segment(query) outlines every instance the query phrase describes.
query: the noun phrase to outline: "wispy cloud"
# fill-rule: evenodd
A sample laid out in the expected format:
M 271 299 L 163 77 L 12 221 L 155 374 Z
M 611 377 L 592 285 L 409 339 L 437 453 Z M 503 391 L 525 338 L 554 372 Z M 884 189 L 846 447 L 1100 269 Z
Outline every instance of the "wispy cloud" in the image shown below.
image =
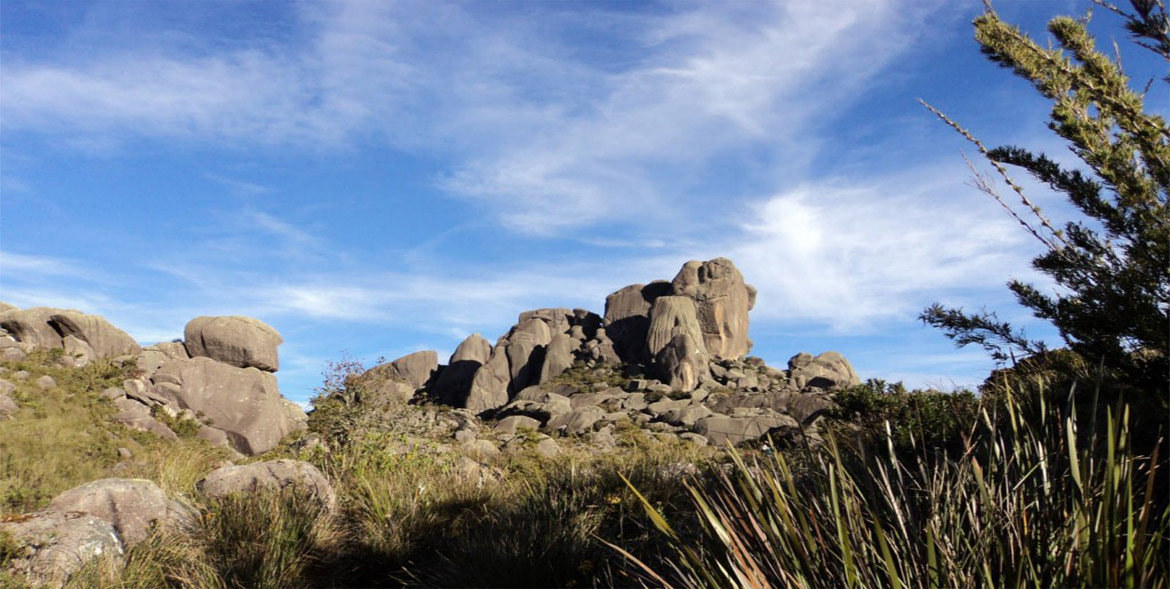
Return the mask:
M 577 52 L 555 37 L 571 20 L 551 9 L 538 29 L 522 12 L 478 10 L 476 5 L 436 3 L 412 4 L 327 1 L 300 6 L 301 40 L 195 55 L 173 52 L 102 54 L 79 66 L 7 59 L 3 126 L 56 134 L 69 142 L 103 145 L 124 138 L 180 139 L 228 144 L 293 145 L 314 149 L 347 148 L 369 138 L 412 149 L 447 151 L 455 159 L 438 183 L 449 192 L 480 202 L 513 230 L 540 235 L 595 223 L 650 219 L 676 226 L 692 224 L 699 201 L 692 190 L 714 158 L 742 153 L 765 154 L 778 174 L 801 167 L 817 149 L 812 130 L 838 106 L 857 99 L 863 85 L 911 45 L 916 28 L 908 25 L 931 14 L 935 3 L 874 2 L 768 3 L 728 6 L 699 3 L 673 5 L 652 15 L 611 13 L 610 19 L 642 44 L 638 60 L 617 65 Z M 214 179 L 243 194 L 264 188 L 218 176 Z

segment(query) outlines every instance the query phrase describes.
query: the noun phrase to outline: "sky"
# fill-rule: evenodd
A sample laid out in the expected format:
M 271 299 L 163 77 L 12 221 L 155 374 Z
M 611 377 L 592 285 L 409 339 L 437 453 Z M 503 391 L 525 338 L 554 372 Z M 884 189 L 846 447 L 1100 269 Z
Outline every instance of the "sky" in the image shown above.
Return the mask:
M 797 352 L 840 351 L 862 376 L 945 390 L 978 385 L 995 365 L 980 349 L 961 349 L 916 318 L 931 303 L 991 311 L 1056 344 L 1057 335 L 1014 303 L 1004 284 L 1014 277 L 1052 288 L 1028 263 L 1041 249 L 993 200 L 973 189 L 963 156 L 973 149 L 917 102 L 921 98 L 949 114 L 990 145 L 1019 144 L 1072 163 L 1064 146 L 1044 127 L 1048 106 L 1026 82 L 984 60 L 971 36 L 982 3 L 938 0 L 631 1 L 116 1 L 27 2 L 0 0 L 0 299 L 15 305 L 66 307 L 102 315 L 144 344 L 181 338 L 186 321 L 201 315 L 248 315 L 266 321 L 283 335 L 278 376 L 283 395 L 305 403 L 330 361 L 390 359 L 427 348 L 445 358 L 473 331 L 495 340 L 528 308 L 583 307 L 603 314 L 605 295 L 629 284 L 672 278 L 686 260 L 730 257 L 760 293 L 751 317 L 752 353 L 781 368 Z M 1000 16 L 1042 39 L 1048 18 L 1088 11 L 1088 0 L 998 0 Z M 1156 73 L 1166 66 L 1128 42 L 1113 16 L 1098 8 L 1091 22 L 1100 39 L 1117 42 L 1128 71 Z M 1058 196 L 1025 182 L 1031 196 L 1057 220 L 1073 215 Z

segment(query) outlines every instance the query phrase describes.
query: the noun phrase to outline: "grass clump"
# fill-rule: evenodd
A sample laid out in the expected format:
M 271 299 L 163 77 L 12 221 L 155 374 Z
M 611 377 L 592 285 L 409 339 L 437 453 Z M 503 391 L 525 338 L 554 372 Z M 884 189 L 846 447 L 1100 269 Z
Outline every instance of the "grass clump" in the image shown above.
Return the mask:
M 907 460 L 894 451 L 892 432 L 881 453 L 849 452 L 829 439 L 826 450 L 803 459 L 782 455 L 749 464 L 737 456 L 735 470 L 713 487 L 687 484 L 701 525 L 698 535 L 681 534 L 658 509 L 644 501 L 649 516 L 668 541 L 675 560 L 661 567 L 641 566 L 634 573 L 648 582 L 670 586 L 960 587 L 981 586 L 1092 587 L 1119 586 L 1166 587 L 1170 578 L 1165 556 L 1170 509 L 1155 485 L 1165 461 L 1156 450 L 1151 456 L 1136 455 L 1129 443 L 1129 410 L 1123 404 L 1113 408 L 1099 428 L 1082 428 L 1070 403 L 1057 413 L 1043 396 L 1025 404 L 1009 394 L 999 419 L 984 409 L 960 456 L 954 460 L 944 452 L 924 450 Z

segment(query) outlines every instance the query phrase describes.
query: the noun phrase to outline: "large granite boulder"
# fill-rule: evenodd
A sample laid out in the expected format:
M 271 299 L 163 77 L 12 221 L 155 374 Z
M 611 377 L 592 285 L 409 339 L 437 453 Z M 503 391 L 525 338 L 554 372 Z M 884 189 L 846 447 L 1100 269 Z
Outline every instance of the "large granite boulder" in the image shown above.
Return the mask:
M 274 328 L 257 319 L 240 316 L 202 316 L 191 320 L 186 326 L 184 334 L 186 349 L 191 357 L 207 357 L 240 368 L 252 367 L 268 372 L 276 372 L 279 366 L 276 348 L 284 341 Z
M 152 481 L 140 479 L 102 479 L 87 483 L 64 492 L 53 499 L 47 511 L 60 512 L 84 512 L 102 519 L 111 525 L 118 534 L 123 545 L 128 548 L 145 540 L 154 526 L 164 524 L 171 511 L 170 504 L 163 490 Z
M 696 340 L 692 334 L 684 332 L 678 334 L 655 355 L 655 369 L 662 381 L 674 390 L 683 391 L 694 391 L 707 376 L 709 359 L 702 347 L 700 342 Z
M 461 342 L 450 358 L 447 366 L 443 368 L 430 390 L 433 396 L 441 403 L 456 407 L 464 407 L 470 394 L 472 382 L 478 369 L 489 361 L 491 354 L 491 344 L 476 332 Z
M 847 359 L 838 352 L 830 351 L 814 357 L 806 353 L 797 354 L 789 360 L 789 366 L 790 376 L 799 389 L 810 387 L 831 390 L 857 385 L 862 382 Z
M 752 344 L 748 337 L 749 318 L 748 313 L 755 306 L 756 290 L 745 283 L 741 274 L 731 261 L 725 258 L 718 258 L 706 262 L 688 261 L 672 281 L 673 294 L 680 296 L 687 296 L 695 300 L 705 348 L 714 358 L 723 359 L 741 358 L 749 352 Z
M 122 557 L 124 550 L 115 530 L 108 522 L 96 516 L 80 512 L 43 511 L 30 514 L 0 518 L 0 532 L 9 536 L 12 552 L 8 554 L 7 569 L 13 573 L 24 576 L 28 583 L 37 587 L 62 587 L 72 575 L 93 559 L 104 556 Z
M 18 341 L 28 346 L 42 349 L 63 348 L 63 343 L 61 335 L 50 323 L 50 319 L 56 314 L 63 313 L 61 309 L 42 307 L 34 307 L 26 309 L 17 309 L 0 312 L 0 328 L 6 331 Z
M 203 417 L 205 423 L 225 433 L 235 450 L 247 455 L 259 454 L 274 448 L 285 435 L 304 427 L 304 422 L 294 418 L 278 390 L 275 375 L 253 367 L 239 368 L 204 357 L 196 357 L 186 360 L 175 360 L 163 366 L 153 375 L 154 391 L 179 409 L 188 409 Z
M 574 351 L 577 347 L 577 343 L 572 337 L 565 333 L 559 333 L 553 336 L 545 352 L 544 360 L 541 367 L 537 384 L 545 383 L 565 372 L 574 363 Z
M 650 313 L 650 324 L 646 342 L 649 357 L 653 358 L 677 336 L 683 334 L 690 336 L 695 343 L 702 347 L 703 337 L 697 317 L 697 310 L 694 302 L 690 297 L 676 296 L 664 296 L 656 299 Z
M 383 364 L 374 367 L 367 371 L 365 375 L 370 378 L 398 380 L 407 384 L 416 390 L 422 388 L 431 380 L 438 369 L 438 357 L 435 351 L 426 350 L 413 353 Z
M 507 403 L 509 398 L 509 386 L 511 379 L 508 356 L 505 347 L 498 346 L 493 349 L 489 360 L 477 369 L 470 385 L 468 395 L 461 405 L 453 405 L 465 408 L 477 414 L 501 407 Z
M 636 284 L 625 287 L 607 296 L 603 323 L 618 355 L 622 361 L 640 363 L 649 360 L 646 351 L 646 340 L 650 325 L 650 310 L 655 300 L 659 297 L 671 294 L 671 284 L 664 281 L 655 281 L 648 285 Z
M 336 494 L 331 484 L 317 468 L 308 462 L 288 459 L 277 460 L 243 465 L 229 465 L 214 470 L 197 483 L 198 490 L 206 496 L 212 498 L 219 498 L 238 493 L 253 493 L 263 490 L 280 490 L 291 488 L 307 493 L 331 510 L 336 506 Z
M 791 417 L 778 414 L 746 416 L 731 416 L 715 414 L 697 421 L 695 431 L 704 436 L 714 444 L 721 445 L 725 443 L 737 444 L 746 441 L 757 439 L 763 436 L 773 429 L 785 427 L 799 428 L 799 424 Z
M 76 311 L 64 311 L 51 315 L 49 323 L 62 337 L 63 346 L 69 351 L 71 341 L 86 351 L 77 350 L 87 359 L 111 358 L 116 356 L 138 354 L 142 349 L 131 336 L 111 324 L 101 316 L 84 314 Z

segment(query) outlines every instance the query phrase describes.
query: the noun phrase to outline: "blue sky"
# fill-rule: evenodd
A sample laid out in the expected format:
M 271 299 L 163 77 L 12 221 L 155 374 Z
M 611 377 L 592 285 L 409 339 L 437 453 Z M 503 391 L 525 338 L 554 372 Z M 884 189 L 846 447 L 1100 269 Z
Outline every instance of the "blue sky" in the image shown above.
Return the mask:
M 631 283 L 671 278 L 686 260 L 730 256 L 760 293 L 752 318 L 753 353 L 780 367 L 796 352 L 841 351 L 862 375 L 948 389 L 980 382 L 993 365 L 979 349 L 956 350 L 942 334 L 915 321 L 922 308 L 936 301 L 974 309 L 984 305 L 1048 338 L 1052 335 L 1012 302 L 1003 284 L 1011 277 L 1036 278 L 1027 264 L 1038 248 L 993 202 L 970 187 L 961 152 L 971 149 L 915 102 L 920 97 L 945 110 L 991 145 L 1014 143 L 1062 155 L 1065 149 L 1044 127 L 1045 105 L 1024 82 L 984 61 L 971 37 L 970 22 L 982 5 L 938 0 L 738 2 L 281 2 L 203 1 L 2 2 L 0 9 L 0 299 L 21 306 L 62 306 L 103 315 L 146 344 L 181 337 L 185 321 L 199 315 L 237 314 L 257 316 L 282 332 L 280 383 L 286 397 L 307 400 L 326 362 L 346 355 L 367 361 L 433 348 L 445 358 L 468 333 L 500 336 L 524 309 L 558 306 L 603 310 L 605 294 Z M 1039 36 L 1052 15 L 1085 12 L 1088 1 L 999 1 L 1000 15 Z M 1121 44 L 1127 67 L 1155 73 L 1163 65 L 1127 43 L 1113 17 L 1098 10 L 1092 25 Z M 1033 196 L 1058 219 L 1067 212 L 1058 198 L 1032 186 Z

